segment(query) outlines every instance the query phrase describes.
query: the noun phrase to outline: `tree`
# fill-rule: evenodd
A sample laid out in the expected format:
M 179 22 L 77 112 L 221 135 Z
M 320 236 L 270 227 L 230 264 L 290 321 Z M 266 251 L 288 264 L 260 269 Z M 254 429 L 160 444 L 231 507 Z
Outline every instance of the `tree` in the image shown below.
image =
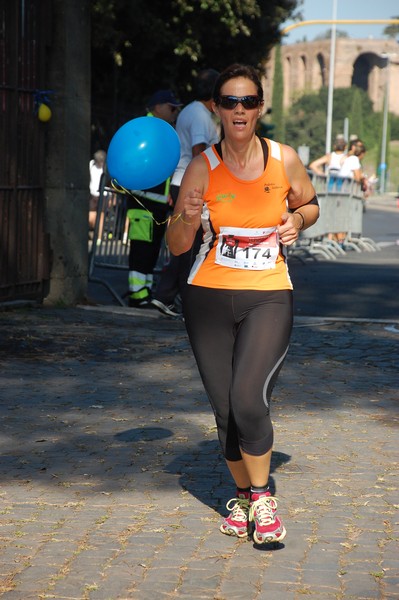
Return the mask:
M 394 140 L 399 140 L 399 116 L 392 113 L 389 113 L 389 122 L 391 126 L 391 139 Z
M 389 165 L 389 150 L 391 135 L 391 129 L 390 125 L 389 112 L 385 113 L 385 110 L 381 114 L 381 124 L 379 140 L 378 149 L 377 162 L 376 166 L 379 177 L 384 179 L 385 183 Z M 387 120 L 386 124 L 385 141 L 383 138 L 384 124 L 385 116 L 386 114 Z M 387 90 L 385 90 L 384 99 L 384 106 L 387 102 Z M 385 157 L 384 162 L 381 161 L 383 154 L 384 150 Z
M 297 101 L 291 107 L 286 118 L 286 143 L 297 149 L 301 144 L 309 147 L 311 161 L 324 153 L 326 122 L 326 106 L 320 94 L 313 93 L 304 95 Z
M 361 97 L 361 93 L 360 88 L 354 86 L 353 90 L 351 108 L 349 115 L 349 133 L 353 135 L 357 135 L 358 138 L 363 140 L 363 115 Z
M 317 35 L 314 39 L 314 41 L 321 40 L 330 39 L 332 35 L 332 29 L 328 29 L 327 31 L 321 34 Z M 336 37 L 339 38 L 349 38 L 349 36 L 347 32 L 340 30 L 336 30 Z
M 274 76 L 272 98 L 272 119 L 275 126 L 275 135 L 276 139 L 283 143 L 285 142 L 285 124 L 283 104 L 284 89 L 282 64 L 281 55 L 281 45 L 277 44 L 275 48 L 275 61 Z
M 328 89 L 324 87 L 317 93 L 305 94 L 293 104 L 286 118 L 286 142 L 296 148 L 300 145 L 306 145 L 310 147 L 311 161 L 325 153 L 325 131 Z M 359 135 L 368 149 L 375 147 L 378 142 L 381 129 L 381 113 L 374 113 L 372 103 L 366 92 L 355 86 L 351 88 L 338 88 L 334 90 L 334 100 L 332 130 L 333 139 L 339 134 L 343 133 L 344 119 L 348 117 L 350 132 Z M 363 117 L 356 123 L 355 110 Z
M 396 38 L 399 34 L 399 24 L 391 24 L 384 28 L 383 34 L 388 37 L 391 38 Z M 396 17 L 392 17 L 392 19 L 399 20 L 399 16 L 394 16 Z
M 92 7 L 92 109 L 95 130 L 99 139 L 109 139 L 110 133 L 127 120 L 144 113 L 146 99 L 154 90 L 166 87 L 174 89 L 183 102 L 191 101 L 193 82 L 199 69 L 210 67 L 220 70 L 237 61 L 260 67 L 271 48 L 280 38 L 279 26 L 287 19 L 293 17 L 300 0 L 150 0 L 117 0 L 93 0 Z

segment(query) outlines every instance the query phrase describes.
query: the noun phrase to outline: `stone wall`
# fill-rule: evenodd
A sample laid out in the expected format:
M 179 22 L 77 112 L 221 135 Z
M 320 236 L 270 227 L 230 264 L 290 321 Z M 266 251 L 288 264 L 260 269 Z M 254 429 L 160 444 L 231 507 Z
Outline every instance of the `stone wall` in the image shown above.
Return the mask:
M 397 90 L 399 90 L 399 45 L 395 40 L 391 40 L 337 38 L 335 53 L 334 88 L 345 87 L 357 85 L 367 91 L 376 111 L 381 111 L 387 82 L 387 74 L 389 74 L 389 110 L 393 113 L 399 115 L 399 102 Z M 281 46 L 282 54 L 284 85 L 284 105 L 287 109 L 296 99 L 306 92 L 319 90 L 323 86 L 328 86 L 329 80 L 329 69 L 331 45 L 330 40 L 319 40 L 310 42 L 304 42 Z M 265 106 L 271 106 L 274 68 L 274 50 L 264 67 Z M 389 54 L 389 64 L 387 69 L 387 59 L 382 57 Z

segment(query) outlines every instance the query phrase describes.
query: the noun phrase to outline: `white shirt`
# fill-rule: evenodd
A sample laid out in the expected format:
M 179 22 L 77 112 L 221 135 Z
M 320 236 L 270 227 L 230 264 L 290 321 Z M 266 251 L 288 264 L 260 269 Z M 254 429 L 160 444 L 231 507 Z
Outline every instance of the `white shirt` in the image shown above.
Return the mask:
M 172 185 L 180 186 L 185 171 L 192 158 L 192 148 L 198 144 L 204 144 L 208 147 L 218 142 L 219 138 L 217 130 L 210 111 L 205 106 L 202 102 L 196 100 L 187 105 L 178 115 L 176 125 L 176 130 L 181 144 L 180 159 L 171 181 Z
M 103 166 L 99 167 L 92 159 L 89 164 L 90 180 L 90 184 L 89 186 L 90 190 L 90 194 L 93 196 L 99 197 L 100 193 L 99 191 L 100 185 L 101 176 L 103 172 Z
M 328 170 L 329 172 L 333 171 L 335 172 L 340 170 L 343 162 L 345 159 L 345 154 L 341 153 L 337 153 L 333 151 L 330 156 L 330 161 L 328 166 Z
M 361 170 L 361 165 L 358 157 L 354 155 L 349 155 L 344 161 L 338 174 L 341 177 L 354 178 L 354 170 Z

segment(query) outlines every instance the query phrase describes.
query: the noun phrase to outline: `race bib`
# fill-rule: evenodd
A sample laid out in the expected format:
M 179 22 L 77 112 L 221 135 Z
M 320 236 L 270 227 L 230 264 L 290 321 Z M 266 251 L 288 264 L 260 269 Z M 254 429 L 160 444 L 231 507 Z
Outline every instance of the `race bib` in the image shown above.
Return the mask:
M 263 270 L 275 268 L 277 258 L 279 254 L 279 237 L 276 227 L 260 229 L 221 227 L 216 252 L 215 263 L 232 268 L 251 270 Z

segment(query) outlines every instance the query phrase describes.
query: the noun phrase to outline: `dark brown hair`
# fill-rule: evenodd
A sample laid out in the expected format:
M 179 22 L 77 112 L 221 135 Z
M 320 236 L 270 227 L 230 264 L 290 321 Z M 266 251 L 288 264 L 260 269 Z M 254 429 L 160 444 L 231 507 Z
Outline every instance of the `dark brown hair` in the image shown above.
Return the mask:
M 336 152 L 336 150 L 340 151 L 344 151 L 347 145 L 346 140 L 342 138 L 336 140 L 333 146 L 333 148 Z
M 262 101 L 263 99 L 263 90 L 257 71 L 252 66 L 235 63 L 226 68 L 219 76 L 216 81 L 213 94 L 213 99 L 217 105 L 219 101 L 221 88 L 228 81 L 235 78 L 242 77 L 249 79 L 257 86 L 257 94 Z

